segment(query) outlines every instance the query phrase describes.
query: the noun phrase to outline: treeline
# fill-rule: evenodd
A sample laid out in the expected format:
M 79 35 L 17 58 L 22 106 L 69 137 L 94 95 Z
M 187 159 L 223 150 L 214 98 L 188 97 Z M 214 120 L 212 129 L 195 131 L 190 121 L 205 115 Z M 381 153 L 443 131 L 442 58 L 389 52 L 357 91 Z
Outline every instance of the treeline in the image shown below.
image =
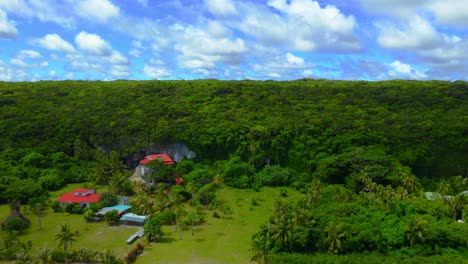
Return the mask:
M 92 148 L 101 147 L 107 151 L 116 150 L 121 157 L 126 157 L 146 147 L 169 142 L 185 142 L 195 151 L 199 160 L 211 162 L 236 156 L 259 170 L 267 164 L 275 164 L 308 174 L 317 173 L 333 159 L 340 160 L 355 148 L 379 148 L 381 152 L 413 170 L 419 177 L 433 177 L 459 175 L 466 176 L 468 168 L 467 162 L 468 86 L 467 82 L 419 81 L 356 82 L 303 79 L 289 82 L 257 81 L 222 81 L 210 80 L 188 81 L 135 81 L 91 82 L 77 81 L 22 83 L 0 83 L 0 151 L 4 152 L 10 149 L 31 149 L 45 156 L 61 151 L 72 157 L 77 140 Z M 343 163 L 330 175 L 320 176 L 335 182 L 343 182 L 351 168 Z

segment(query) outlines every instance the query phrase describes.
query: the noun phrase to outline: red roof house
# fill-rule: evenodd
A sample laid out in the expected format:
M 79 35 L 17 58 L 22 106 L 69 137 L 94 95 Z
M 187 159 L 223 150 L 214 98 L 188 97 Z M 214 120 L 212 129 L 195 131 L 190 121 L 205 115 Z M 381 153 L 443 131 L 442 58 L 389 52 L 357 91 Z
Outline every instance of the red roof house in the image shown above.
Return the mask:
M 79 204 L 81 206 L 89 206 L 89 204 L 94 203 L 98 203 L 100 195 L 95 193 L 96 192 L 92 189 L 75 189 L 73 192 L 65 193 L 56 200 L 62 205 L 69 203 Z
M 157 159 L 162 161 L 164 165 L 173 165 L 174 163 L 174 161 L 166 154 L 150 154 L 152 155 L 147 155 L 144 159 L 140 161 L 140 164 L 145 165 L 149 163 L 153 160 L 155 160 Z

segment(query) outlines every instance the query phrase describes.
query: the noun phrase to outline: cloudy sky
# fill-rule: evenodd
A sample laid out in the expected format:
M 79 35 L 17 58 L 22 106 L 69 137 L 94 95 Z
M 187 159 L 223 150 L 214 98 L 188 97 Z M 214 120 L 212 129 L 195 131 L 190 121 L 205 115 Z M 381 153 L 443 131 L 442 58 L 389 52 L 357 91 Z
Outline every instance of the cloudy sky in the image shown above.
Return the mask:
M 468 4 L 466 0 L 226 0 L 0 0 L 0 81 L 83 79 L 102 80 L 127 79 L 202 79 L 206 78 L 227 79 L 272 79 L 276 80 L 308 78 L 381 80 L 390 79 L 419 79 L 468 80 Z

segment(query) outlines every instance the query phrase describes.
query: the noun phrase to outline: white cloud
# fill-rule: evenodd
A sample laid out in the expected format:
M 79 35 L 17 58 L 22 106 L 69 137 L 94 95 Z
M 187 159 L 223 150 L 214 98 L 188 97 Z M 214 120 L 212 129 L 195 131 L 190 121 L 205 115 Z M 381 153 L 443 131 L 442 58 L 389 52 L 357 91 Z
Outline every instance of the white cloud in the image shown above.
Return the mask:
M 209 11 L 213 14 L 219 16 L 223 16 L 234 15 L 238 12 L 237 11 L 232 1 L 230 0 L 205 0 L 205 3 Z
M 76 10 L 79 15 L 84 18 L 93 21 L 101 22 L 102 23 L 107 22 L 111 18 L 118 17 L 119 15 L 120 9 L 111 2 L 107 0 L 84 0 L 79 2 L 76 7 Z
M 41 39 L 37 39 L 33 41 L 33 42 L 38 44 L 44 48 L 51 50 L 64 52 L 67 53 L 74 53 L 75 51 L 74 47 L 69 43 L 61 38 L 59 35 L 55 34 L 48 34 Z
M 11 21 L 9 20 L 8 19 L 7 15 L 1 8 L 0 10 L 0 38 L 14 38 L 18 35 L 18 31 Z
M 282 45 L 290 49 L 298 51 L 314 51 L 318 50 L 331 51 L 342 51 L 346 52 L 360 50 L 360 44 L 358 39 L 353 32 L 357 25 L 355 18 L 351 15 L 347 16 L 334 6 L 330 5 L 323 7 L 316 1 L 310 0 L 272 0 L 267 3 L 269 7 L 275 9 L 275 12 L 258 4 L 248 3 L 242 3 L 242 14 L 241 22 L 237 26 L 245 33 L 261 41 L 264 45 L 275 46 Z
M 248 50 L 248 49 L 243 39 L 237 38 L 233 39 L 226 37 L 221 37 L 210 35 L 208 31 L 190 26 L 186 27 L 179 26 L 177 27 L 173 27 L 173 32 L 175 39 L 174 49 L 180 53 L 179 59 L 180 65 L 184 68 L 196 68 L 213 69 L 216 63 L 222 63 L 230 65 L 233 65 L 241 63 L 244 55 Z
M 52 70 L 49 71 L 49 75 L 51 78 L 55 78 L 57 75 L 56 71 Z
M 171 73 L 167 70 L 163 68 L 158 67 L 154 67 L 150 65 L 146 64 L 145 65 L 143 69 L 144 74 L 152 78 L 158 79 L 159 78 L 166 78 L 171 76 Z
M 297 66 L 298 67 L 303 67 L 304 65 L 304 60 L 302 58 L 294 56 L 294 55 L 288 52 L 285 56 L 286 60 L 289 65 Z
M 129 62 L 128 58 L 127 58 L 120 53 L 116 51 L 113 51 L 109 58 L 109 62 L 112 64 L 117 65 L 128 65 L 129 63 Z
M 80 33 L 76 35 L 75 40 L 75 42 L 79 48 L 88 52 L 95 55 L 102 55 L 106 56 L 111 54 L 111 48 L 109 44 L 98 35 L 94 34 L 87 33 L 86 31 L 81 31 Z
M 418 16 L 414 16 L 405 24 L 399 27 L 389 24 L 377 24 L 380 29 L 380 33 L 377 40 L 380 45 L 387 48 L 408 49 L 424 49 L 433 48 L 440 44 L 443 38 L 431 24 L 426 20 Z
M 38 59 L 42 57 L 40 53 L 36 51 L 32 50 L 20 50 L 16 56 L 17 58 L 22 59 Z
M 468 5 L 466 0 L 410 0 L 412 1 L 404 0 L 360 0 L 362 6 L 373 14 L 383 14 L 401 18 L 407 18 L 416 15 L 426 14 L 435 18 L 436 21 L 443 24 L 459 26 L 466 26 L 468 22 Z
M 44 68 L 48 67 L 49 65 L 50 64 L 46 61 L 44 61 L 40 63 L 39 66 L 39 67 Z
M 124 65 L 112 65 L 110 69 L 110 73 L 112 76 L 120 78 L 121 77 L 126 77 L 130 76 L 130 73 L 128 67 Z
M 312 76 L 314 74 L 312 70 L 308 69 L 306 71 L 305 69 L 302 73 L 302 75 L 308 77 L 308 76 Z
M 451 1 L 443 0 L 434 0 L 428 5 L 428 9 L 433 12 L 435 16 L 437 21 L 446 24 L 460 26 L 465 27 L 468 23 L 468 4 L 466 0 L 449 0 Z
M 399 78 L 401 77 L 411 79 L 424 79 L 428 77 L 425 71 L 421 71 L 414 69 L 409 65 L 401 62 L 397 60 L 398 61 L 394 61 L 391 63 L 389 65 L 391 69 L 388 73 L 390 77 L 395 78 Z
M 29 65 L 20 59 L 18 59 L 14 58 L 10 60 L 10 64 L 14 65 L 21 68 L 27 68 Z
M 43 0 L 0 0 L 0 8 L 2 8 L 8 12 L 16 15 L 20 17 L 31 18 L 35 18 L 42 22 L 53 22 L 61 26 L 68 28 L 72 28 L 76 21 L 75 21 L 73 12 L 70 12 L 69 1 Z

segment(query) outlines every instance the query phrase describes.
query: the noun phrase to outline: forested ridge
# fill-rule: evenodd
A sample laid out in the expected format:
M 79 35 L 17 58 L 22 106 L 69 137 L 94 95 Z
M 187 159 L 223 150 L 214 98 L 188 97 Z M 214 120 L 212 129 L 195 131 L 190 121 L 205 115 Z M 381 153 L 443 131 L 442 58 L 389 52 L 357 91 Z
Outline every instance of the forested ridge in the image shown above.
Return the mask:
M 225 159 L 235 155 L 253 163 L 257 170 L 267 164 L 277 164 L 310 174 L 314 173 L 325 159 L 346 153 L 348 148 L 374 146 L 412 168 L 419 177 L 467 175 L 467 164 L 468 84 L 464 82 L 420 81 L 353 82 L 303 79 L 295 81 L 280 82 L 268 81 L 222 81 L 210 80 L 188 81 L 135 81 L 91 82 L 77 81 L 22 83 L 0 83 L 0 150 L 11 148 L 33 148 L 44 154 L 62 151 L 71 155 L 77 139 L 90 146 L 104 146 L 111 150 L 117 150 L 123 158 L 149 145 L 171 142 L 185 142 L 195 151 L 199 159 L 210 161 Z M 337 173 L 336 182 L 342 180 L 342 173 Z
M 197 195 L 201 205 L 210 206 L 218 203 L 214 193 L 223 186 L 258 190 L 264 186 L 291 186 L 302 192 L 305 198 L 291 202 L 285 189 L 274 203 L 274 213 L 252 238 L 253 260 L 262 263 L 302 263 L 318 261 L 301 254 L 312 253 L 326 261 L 334 260 L 326 254 L 350 254 L 336 261 L 355 261 L 357 257 L 351 254 L 368 254 L 367 262 L 372 263 L 383 254 L 404 258 L 418 256 L 440 256 L 440 262 L 455 258 L 461 264 L 467 253 L 468 231 L 465 223 L 458 223 L 457 219 L 466 218 L 466 196 L 460 193 L 468 188 L 468 82 L 406 81 L 400 80 L 377 82 L 300 79 L 295 81 L 229 81 L 207 80 L 181 81 L 124 81 L 102 82 L 74 81 L 23 83 L 0 83 L 0 203 L 27 204 L 32 207 L 38 204 L 49 205 L 48 191 L 58 190 L 68 183 L 108 184 L 110 192 L 121 195 L 135 194 L 136 199 L 148 201 L 148 197 L 168 198 L 163 191 L 153 187 L 138 192 L 127 180 L 136 161 L 152 146 L 162 146 L 172 143 L 184 143 L 197 154 L 193 160 L 185 159 L 167 170 L 158 163 L 155 178 L 163 181 L 177 173 L 184 179 L 184 186 L 176 186 L 188 197 Z M 425 199 L 423 191 L 433 191 L 443 195 L 432 201 Z M 162 214 L 167 211 L 148 207 L 146 214 Z

